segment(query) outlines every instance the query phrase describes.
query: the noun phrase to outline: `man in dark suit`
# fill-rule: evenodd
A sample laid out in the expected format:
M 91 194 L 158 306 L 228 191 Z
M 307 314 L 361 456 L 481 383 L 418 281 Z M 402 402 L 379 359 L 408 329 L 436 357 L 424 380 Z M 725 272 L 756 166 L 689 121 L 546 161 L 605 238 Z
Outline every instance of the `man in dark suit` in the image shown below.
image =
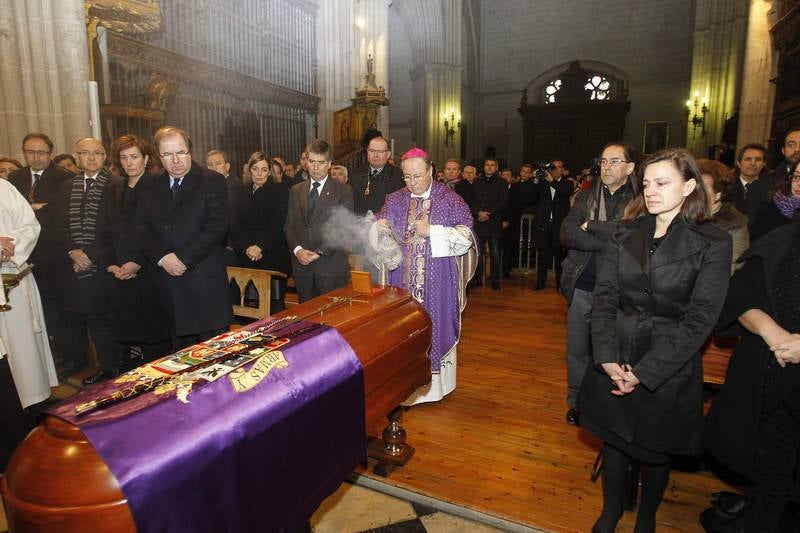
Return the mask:
M 544 177 L 538 184 L 534 192 L 533 202 L 536 206 L 534 229 L 534 244 L 537 250 L 537 277 L 534 290 L 540 290 L 544 288 L 548 269 L 554 266 L 557 291 L 560 284 L 563 254 L 560 239 L 560 227 L 570 208 L 570 197 L 573 191 L 573 186 L 566 178 L 566 171 L 563 160 L 551 160 L 552 168 L 546 172 Z
M 331 166 L 331 153 L 330 146 L 326 141 L 314 140 L 307 149 L 308 161 L 309 181 L 295 185 L 290 191 L 288 215 L 284 229 L 287 242 L 292 253 L 292 268 L 299 299 L 302 302 L 347 285 L 349 278 L 348 255 L 343 251 L 327 247 L 323 237 L 323 230 L 335 207 L 340 206 L 352 212 L 354 204 L 352 188 L 329 177 L 328 173 Z
M 45 133 L 30 133 L 23 138 L 22 147 L 27 166 L 9 174 L 9 181 L 31 204 L 42 229 L 36 246 L 30 257 L 30 263 L 34 265 L 33 271 L 41 296 L 43 309 L 56 363 L 61 366 L 65 363 L 62 352 L 59 348 L 62 333 L 61 318 L 61 286 L 62 270 L 68 267 L 69 260 L 58 250 L 56 218 L 60 211 L 58 204 L 62 184 L 69 181 L 74 175 L 52 163 L 53 143 Z
M 154 135 L 154 145 L 164 166 L 164 173 L 147 182 L 140 201 L 141 208 L 136 226 L 136 234 L 151 267 L 156 270 L 156 282 L 165 307 L 171 311 L 170 322 L 173 348 L 177 349 L 202 341 L 227 329 L 232 321 L 232 310 L 227 289 L 228 285 L 225 264 L 225 245 L 228 232 L 229 210 L 226 181 L 221 174 L 201 167 L 192 161 L 192 144 L 187 132 L 173 126 L 163 126 Z
M 785 183 L 790 177 L 800 159 L 800 126 L 794 126 L 787 130 L 784 136 L 781 151 L 784 159 L 777 165 L 773 171 L 773 175 L 775 182 Z
M 484 163 L 484 173 L 473 182 L 473 202 L 470 207 L 475 218 L 475 232 L 480 242 L 478 247 L 479 253 L 478 267 L 475 277 L 478 281 L 482 278 L 483 266 L 482 255 L 483 243 L 488 241 L 491 266 L 491 281 L 493 290 L 500 290 L 499 280 L 502 268 L 501 261 L 503 230 L 502 226 L 508 202 L 508 183 L 497 174 L 498 168 L 498 161 L 493 158 L 487 158 Z
M 736 164 L 737 170 L 737 175 L 730 185 L 727 195 L 728 200 L 732 202 L 737 210 L 748 216 L 748 223 L 752 224 L 756 213 L 761 205 L 767 201 L 767 196 L 772 184 L 772 178 L 766 170 L 766 149 L 762 144 L 752 143 L 744 146 L 739 150 Z
M 75 143 L 75 148 L 81 172 L 61 186 L 62 208 L 58 226 L 59 238 L 58 253 L 69 258 L 71 263 L 62 271 L 63 291 L 64 328 L 63 343 L 68 363 L 75 369 L 82 368 L 87 359 L 88 349 L 88 332 L 92 335 L 101 368 L 93 375 L 86 378 L 83 384 L 88 385 L 117 375 L 122 346 L 114 340 L 113 323 L 109 313 L 110 280 L 105 270 L 108 254 L 104 237 L 107 227 L 106 214 L 111 184 L 120 179 L 112 176 L 104 166 L 106 159 L 106 151 L 101 141 L 93 138 L 84 138 Z
M 376 136 L 369 140 L 367 147 L 367 153 L 368 165 L 351 171 L 348 176 L 349 182 L 353 189 L 355 212 L 358 216 L 363 216 L 369 211 L 376 213 L 380 211 L 383 206 L 386 195 L 401 189 L 406 186 L 400 169 L 388 163 L 390 153 L 389 142 L 383 136 Z
M 231 173 L 231 164 L 227 153 L 221 150 L 214 149 L 206 153 L 206 168 L 217 172 L 223 175 L 226 181 L 229 209 L 231 218 L 228 222 L 230 229 L 233 225 L 233 217 L 238 210 L 245 190 L 245 187 L 241 179 Z M 239 263 L 229 236 L 226 242 L 226 265 L 231 266 L 238 266 Z

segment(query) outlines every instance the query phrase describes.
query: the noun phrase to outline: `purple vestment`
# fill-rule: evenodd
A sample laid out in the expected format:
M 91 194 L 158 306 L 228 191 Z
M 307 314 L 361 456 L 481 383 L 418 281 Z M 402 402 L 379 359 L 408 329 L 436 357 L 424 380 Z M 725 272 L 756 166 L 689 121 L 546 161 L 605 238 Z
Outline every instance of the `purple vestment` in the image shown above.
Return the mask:
M 460 334 L 460 315 L 465 300 L 461 294 L 474 269 L 474 264 L 465 269 L 460 267 L 458 257 L 431 258 L 430 239 L 412 235 L 409 229 L 414 220 L 421 220 L 427 210 L 429 224 L 450 227 L 463 226 L 472 231 L 473 218 L 469 208 L 460 196 L 444 184 L 434 181 L 431 187 L 429 201 L 411 197 L 411 192 L 405 188 L 387 195 L 383 208 L 376 216 L 377 220 L 386 219 L 391 223 L 395 235 L 401 243 L 403 260 L 398 267 L 389 273 L 389 284 L 406 289 L 424 306 L 432 321 L 432 343 L 429 355 L 432 373 L 439 373 L 442 363 L 442 359 L 458 342 Z M 472 234 L 473 247 L 477 239 Z

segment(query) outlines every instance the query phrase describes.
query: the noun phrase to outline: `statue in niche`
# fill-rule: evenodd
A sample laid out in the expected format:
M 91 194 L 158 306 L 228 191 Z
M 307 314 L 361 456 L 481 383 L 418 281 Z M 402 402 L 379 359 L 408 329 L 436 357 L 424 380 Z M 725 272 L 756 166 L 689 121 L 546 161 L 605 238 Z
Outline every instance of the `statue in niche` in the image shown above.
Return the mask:
M 168 99 L 175 93 L 176 87 L 175 83 L 156 74 L 152 74 L 145 90 L 149 108 L 166 111 L 167 103 Z

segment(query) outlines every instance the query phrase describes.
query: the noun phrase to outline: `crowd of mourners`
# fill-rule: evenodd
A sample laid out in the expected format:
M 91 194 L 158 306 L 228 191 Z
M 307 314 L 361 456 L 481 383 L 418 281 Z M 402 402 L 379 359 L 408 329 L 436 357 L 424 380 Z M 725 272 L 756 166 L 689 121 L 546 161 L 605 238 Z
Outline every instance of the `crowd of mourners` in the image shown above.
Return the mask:
M 568 304 L 567 369 L 567 423 L 583 426 L 603 440 L 603 509 L 592 531 L 613 531 L 624 510 L 632 464 L 642 471 L 637 532 L 655 531 L 655 516 L 668 481 L 672 457 L 708 452 L 745 479 L 745 510 L 721 510 L 709 527 L 741 527 L 743 531 L 790 531 L 790 502 L 797 498 L 800 434 L 800 129 L 794 128 L 781 139 L 781 160 L 769 170 L 766 148 L 758 143 L 741 146 L 733 169 L 716 160 L 693 158 L 686 150 L 669 148 L 644 157 L 622 141 L 605 145 L 592 167 L 571 174 L 563 158 L 521 166 L 516 173 L 492 156 L 475 165 L 447 159 L 434 174 L 469 205 L 480 250 L 487 252 L 471 284 L 487 281 L 495 291 L 518 265 L 535 267 L 534 291 L 545 289 L 549 270 Z M 17 405 L 28 409 L 48 399 L 49 386 L 87 366 L 90 337 L 101 368 L 82 381 L 87 386 L 227 329 L 233 320 L 225 265 L 270 270 L 292 275 L 301 302 L 347 284 L 348 268 L 339 251 L 303 244 L 320 238 L 306 234 L 316 202 L 336 203 L 361 216 L 379 212 L 387 195 L 406 186 L 408 179 L 391 158 L 390 143 L 378 131 L 363 140 L 367 164 L 351 168 L 333 161 L 329 143 L 314 140 L 297 160 L 256 150 L 237 174 L 227 153 L 219 149 L 196 155 L 186 131 L 166 125 L 151 140 L 125 134 L 106 146 L 100 139 L 84 138 L 75 143 L 73 153 L 54 155 L 54 144 L 45 133 L 29 133 L 20 144 L 25 163 L 0 157 L 0 192 L 6 219 L 0 227 L 3 273 L 31 263 L 42 306 L 32 302 L 14 330 L 1 332 L 12 355 L 15 332 L 30 328 L 30 339 L 45 335 L 36 363 L 0 365 L 0 379 L 16 384 Z M 726 380 L 705 419 L 701 352 L 711 334 L 741 337 L 731 359 Z M 279 278 L 272 310 L 280 310 L 286 286 Z M 317 185 L 330 179 L 339 184 L 325 191 L 334 198 L 319 198 Z

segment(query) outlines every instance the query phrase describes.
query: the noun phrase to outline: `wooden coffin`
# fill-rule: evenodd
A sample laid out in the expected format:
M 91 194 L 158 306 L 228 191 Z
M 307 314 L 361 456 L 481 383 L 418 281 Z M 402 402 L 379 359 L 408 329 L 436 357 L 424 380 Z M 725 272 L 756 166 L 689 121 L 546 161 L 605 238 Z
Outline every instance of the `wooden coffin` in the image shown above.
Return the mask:
M 77 426 L 49 416 L 25 438 L 13 455 L 0 485 L 10 530 L 15 533 L 129 532 L 137 530 L 126 501 L 114 476 Z M 364 367 L 367 434 L 379 435 L 388 414 L 415 390 L 430 381 L 430 364 L 427 354 L 431 340 L 431 322 L 422 307 L 403 290 L 388 287 L 377 295 L 360 295 L 347 287 L 286 310 L 276 316 L 293 315 L 303 316 L 331 302 L 331 297 L 353 297 L 352 302 L 306 319 L 334 326 L 351 345 Z

